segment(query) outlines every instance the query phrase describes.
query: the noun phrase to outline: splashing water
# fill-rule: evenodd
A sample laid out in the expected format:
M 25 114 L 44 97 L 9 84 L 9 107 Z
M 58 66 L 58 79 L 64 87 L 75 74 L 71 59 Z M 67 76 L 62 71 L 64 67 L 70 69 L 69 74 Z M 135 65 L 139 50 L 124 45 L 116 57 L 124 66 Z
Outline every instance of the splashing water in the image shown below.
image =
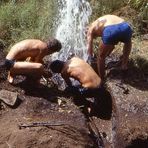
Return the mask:
M 89 4 L 90 3 L 85 0 L 58 0 L 59 6 L 59 16 L 58 25 L 59 23 L 56 33 L 56 38 L 60 40 L 63 46 L 61 51 L 56 55 L 54 57 L 64 61 L 67 60 L 68 57 L 74 54 L 75 55 L 84 59 L 85 61 L 87 58 L 86 37 L 86 30 L 91 12 L 91 8 Z
M 86 30 L 91 12 L 91 8 L 88 2 L 85 1 L 87 0 L 58 0 L 59 8 L 59 14 L 58 19 L 56 23 L 60 25 L 57 25 L 56 36 L 57 39 L 61 41 L 62 45 L 62 48 L 60 52 L 52 55 L 52 59 L 57 59 L 61 60 L 66 61 L 70 56 L 75 55 L 85 60 L 87 60 L 88 54 L 87 56 L 86 37 Z M 59 89 L 63 90 L 66 86 L 65 87 L 65 83 L 59 74 L 55 74 L 53 77 L 53 81 L 58 85 Z M 75 83 L 74 81 L 71 82 Z

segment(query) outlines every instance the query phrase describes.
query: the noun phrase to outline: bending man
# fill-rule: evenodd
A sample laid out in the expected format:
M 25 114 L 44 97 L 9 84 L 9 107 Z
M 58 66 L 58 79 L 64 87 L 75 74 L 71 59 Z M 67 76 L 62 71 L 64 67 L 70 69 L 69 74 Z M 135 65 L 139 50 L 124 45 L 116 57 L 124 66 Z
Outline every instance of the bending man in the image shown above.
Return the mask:
M 114 15 L 106 15 L 99 18 L 90 25 L 87 35 L 88 49 L 88 53 L 91 58 L 93 55 L 93 39 L 95 39 L 97 37 L 103 37 L 99 46 L 98 57 L 98 72 L 101 78 L 104 79 L 105 71 L 105 59 L 113 50 L 115 46 L 118 42 L 123 42 L 124 44 L 123 51 L 123 55 L 121 61 L 122 64 L 121 67 L 124 70 L 128 69 L 127 68 L 128 60 L 131 49 L 132 44 L 131 41 L 132 34 L 132 30 L 128 23 L 124 21 L 124 19 Z
M 100 89 L 101 85 L 101 80 L 100 78 L 90 65 L 83 60 L 77 57 L 74 57 L 69 60 L 65 62 L 58 60 L 53 61 L 50 65 L 50 69 L 55 73 L 61 73 L 61 75 L 65 81 L 67 85 L 71 88 L 71 92 L 76 93 L 74 92 L 79 91 L 80 94 L 88 96 L 89 95 L 97 95 L 98 91 Z M 72 86 L 72 82 L 71 82 L 70 78 L 74 78 L 74 79 L 79 81 L 81 85 L 82 86 L 74 87 Z
M 42 64 L 43 62 L 43 58 L 47 55 L 51 54 L 55 52 L 58 52 L 61 48 L 62 47 L 60 42 L 57 39 L 51 38 L 46 42 L 44 42 L 40 40 L 34 39 L 30 39 L 24 40 L 14 45 L 10 50 L 6 57 L 5 61 L 0 67 L 6 68 L 9 72 L 10 71 L 8 75 L 8 80 L 11 84 L 13 81 L 13 79 L 15 75 L 29 75 L 33 77 L 34 78 L 40 78 L 42 74 L 43 75 L 45 74 L 44 69 Z

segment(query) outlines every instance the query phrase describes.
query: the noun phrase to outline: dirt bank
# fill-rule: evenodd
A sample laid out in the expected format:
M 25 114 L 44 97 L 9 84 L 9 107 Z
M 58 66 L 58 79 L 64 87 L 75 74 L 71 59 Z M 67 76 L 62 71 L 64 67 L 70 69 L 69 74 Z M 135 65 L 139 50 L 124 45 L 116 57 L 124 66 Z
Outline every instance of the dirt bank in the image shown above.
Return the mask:
M 90 116 L 87 111 L 88 103 L 84 98 L 75 97 L 71 97 L 59 90 L 54 86 L 50 84 L 46 85 L 45 84 L 39 88 L 31 85 L 27 82 L 25 82 L 23 77 L 16 77 L 14 85 L 10 85 L 6 80 L 6 73 L 0 73 L 0 90 L 4 89 L 9 91 L 18 93 L 18 100 L 14 107 L 7 106 L 4 102 L 0 102 L 0 147 L 5 148 L 9 147 L 16 148 L 64 148 L 75 148 L 103 147 L 108 148 L 112 147 L 119 148 L 135 148 L 137 147 L 144 148 L 148 147 L 148 86 L 147 84 L 148 80 L 147 73 L 143 73 L 142 69 L 139 69 L 132 64 L 133 60 L 129 63 L 130 69 L 125 73 L 121 72 L 111 61 L 116 61 L 118 53 L 113 53 L 109 60 L 112 67 L 108 69 L 108 77 L 106 85 L 108 89 L 111 93 L 100 97 L 98 105 Z M 4 58 L 2 51 L 0 57 Z

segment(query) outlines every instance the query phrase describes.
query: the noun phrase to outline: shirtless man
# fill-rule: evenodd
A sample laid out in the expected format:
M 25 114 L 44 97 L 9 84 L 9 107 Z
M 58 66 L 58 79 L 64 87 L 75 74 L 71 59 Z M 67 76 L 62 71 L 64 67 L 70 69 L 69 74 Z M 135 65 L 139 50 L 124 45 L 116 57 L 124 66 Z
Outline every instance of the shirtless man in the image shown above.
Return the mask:
M 72 82 L 71 82 L 70 78 L 74 78 L 74 79 L 79 81 L 82 87 L 80 87 L 78 88 L 81 94 L 85 93 L 89 94 L 91 90 L 96 90 L 96 91 L 100 88 L 101 84 L 101 80 L 97 74 L 90 65 L 83 60 L 77 57 L 72 57 L 71 59 L 65 62 L 58 60 L 53 61 L 50 65 L 50 69 L 55 73 L 61 73 L 61 75 L 65 81 L 67 85 L 71 87 L 71 88 L 75 88 L 70 86 L 72 86 Z M 93 95 L 92 93 L 91 95 Z
M 45 74 L 44 71 L 43 64 L 42 66 L 44 56 L 51 54 L 55 52 L 58 52 L 61 48 L 62 47 L 60 42 L 57 39 L 51 38 L 46 42 L 44 42 L 40 40 L 34 39 L 27 39 L 20 42 L 16 44 L 12 47 L 7 55 L 4 63 L 3 66 L 4 67 L 9 71 L 10 71 L 8 75 L 8 80 L 11 84 L 13 82 L 13 78 L 15 75 L 19 75 L 21 74 L 26 75 L 30 75 L 34 77 L 41 77 L 41 75 Z M 2 65 L 1 66 L 2 68 Z
M 115 46 L 119 41 L 124 43 L 123 52 L 123 54 L 121 60 L 121 68 L 124 70 L 128 69 L 127 68 L 128 60 L 131 49 L 132 44 L 131 40 L 132 34 L 132 30 L 128 23 L 123 19 L 117 16 L 113 15 L 106 15 L 99 18 L 91 24 L 88 30 L 87 36 L 88 50 L 89 58 L 90 60 L 93 55 L 93 39 L 100 37 L 102 38 L 101 42 L 99 46 L 98 59 L 97 63 L 98 67 L 98 72 L 101 78 L 104 79 L 105 71 L 105 59 L 113 50 Z

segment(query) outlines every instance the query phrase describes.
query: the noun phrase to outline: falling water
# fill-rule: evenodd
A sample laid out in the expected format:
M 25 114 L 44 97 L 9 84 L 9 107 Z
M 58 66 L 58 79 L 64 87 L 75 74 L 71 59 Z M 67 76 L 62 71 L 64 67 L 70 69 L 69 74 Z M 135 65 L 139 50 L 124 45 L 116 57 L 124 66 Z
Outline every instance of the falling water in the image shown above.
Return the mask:
M 62 45 L 62 48 L 60 52 L 55 54 L 53 54 L 52 58 L 55 59 L 59 59 L 65 61 L 72 55 L 75 55 L 86 60 L 87 58 L 86 36 L 86 30 L 91 12 L 91 8 L 89 4 L 86 0 L 58 0 L 59 8 L 59 16 L 58 14 L 56 23 L 57 25 L 56 34 L 56 38 L 61 41 Z M 66 87 L 64 82 L 59 75 L 60 74 L 55 74 L 53 77 L 53 81 L 58 85 L 59 89 L 63 89 L 62 90 Z M 75 84 L 77 83 L 75 81 L 71 81 Z
M 85 0 L 58 0 L 59 8 L 59 12 L 58 21 L 57 21 L 59 25 L 57 25 L 56 38 L 60 40 L 63 46 L 61 51 L 55 57 L 62 60 L 66 60 L 69 56 L 73 55 L 73 54 L 86 60 L 87 58 L 86 38 L 86 30 L 91 12 L 91 8 L 89 4 L 90 3 Z

